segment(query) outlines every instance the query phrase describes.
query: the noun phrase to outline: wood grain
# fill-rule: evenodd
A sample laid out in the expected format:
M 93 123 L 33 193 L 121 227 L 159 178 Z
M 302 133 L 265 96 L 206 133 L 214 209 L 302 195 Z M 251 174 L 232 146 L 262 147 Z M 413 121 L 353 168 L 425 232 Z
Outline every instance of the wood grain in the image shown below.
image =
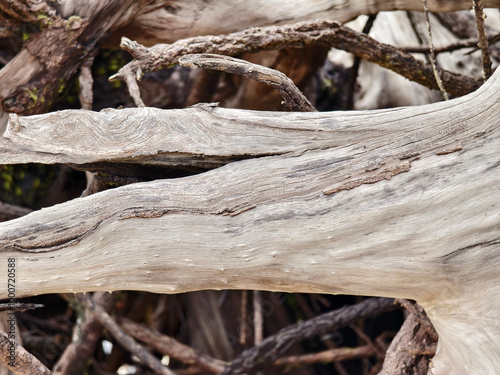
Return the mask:
M 272 155 L 230 163 L 218 169 L 190 177 L 129 185 L 50 207 L 0 225 L 0 247 L 2 268 L 8 258 L 15 258 L 17 270 L 16 295 L 20 297 L 46 293 L 124 290 L 144 290 L 166 294 L 205 289 L 248 289 L 372 295 L 415 299 L 425 308 L 440 336 L 440 346 L 433 361 L 433 374 L 492 374 L 500 372 L 500 326 L 497 319 L 500 308 L 500 165 L 497 158 L 500 147 L 499 105 L 500 71 L 481 88 L 466 97 L 425 106 L 366 112 L 308 113 L 255 112 L 207 107 L 170 111 L 140 109 L 105 112 L 67 112 L 20 118 L 12 117 L 1 141 L 26 149 L 32 161 L 77 155 L 80 161 L 91 159 L 93 151 L 110 149 L 109 156 L 129 157 L 152 144 L 177 136 L 177 152 L 198 152 L 228 155 L 249 146 L 254 154 L 262 153 L 269 143 L 277 144 Z M 0 163 L 13 162 L 12 152 L 1 152 Z M 153 126 L 155 136 L 141 137 L 148 128 Z M 6 284 L 0 288 L 0 298 L 7 298 Z M 73 138 L 85 144 L 80 148 Z M 153 123 L 157 115 L 164 120 Z M 285 140 L 294 144 L 287 149 Z
M 112 35 L 110 42 L 117 46 L 124 35 L 131 39 L 150 46 L 159 43 L 171 43 L 179 39 L 202 35 L 211 35 L 224 34 L 239 31 L 245 28 L 289 23 L 305 20 L 325 19 L 346 22 L 354 19 L 362 14 L 366 15 L 384 11 L 404 10 L 413 11 L 423 11 L 423 5 L 422 1 L 406 0 L 391 1 L 379 0 L 328 0 L 314 1 L 304 0 L 278 1 L 260 0 L 254 1 L 250 4 L 244 0 L 214 0 L 178 1 L 155 0 L 148 6 L 143 7 L 141 12 L 132 21 Z M 472 5 L 470 0 L 445 1 L 441 0 L 427 1 L 430 12 L 452 12 L 460 10 L 470 10 Z M 68 10 L 64 14 L 78 14 L 80 9 L 84 10 L 88 1 L 65 0 Z M 482 2 L 486 8 L 500 8 L 500 0 L 486 0 Z

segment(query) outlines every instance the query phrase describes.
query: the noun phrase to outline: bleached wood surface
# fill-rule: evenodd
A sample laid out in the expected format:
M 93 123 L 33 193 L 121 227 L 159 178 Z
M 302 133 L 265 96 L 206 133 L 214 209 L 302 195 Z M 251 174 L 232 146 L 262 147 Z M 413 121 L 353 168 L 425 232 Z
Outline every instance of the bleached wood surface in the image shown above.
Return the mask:
M 201 35 L 230 33 L 250 27 L 272 25 L 280 22 L 285 23 L 316 19 L 328 19 L 343 22 L 349 21 L 362 14 L 372 14 L 383 11 L 403 10 L 416 11 L 423 11 L 423 1 L 407 0 L 323 0 L 317 1 L 303 0 L 275 1 L 267 0 L 255 0 L 251 2 L 244 0 L 200 0 L 190 1 L 154 0 L 140 10 L 130 24 L 130 13 L 124 16 L 124 27 L 117 30 L 112 38 L 118 46 L 121 36 L 126 36 L 143 44 L 169 43 L 182 38 Z M 96 0 L 63 0 L 58 2 L 62 15 L 66 17 L 75 14 L 85 17 L 100 2 Z M 471 0 L 447 1 L 443 0 L 428 0 L 428 7 L 431 12 L 448 12 L 471 9 Z M 500 8 L 500 0 L 482 0 L 485 7 Z
M 172 293 L 204 289 L 235 288 L 403 297 L 414 299 L 424 306 L 440 336 L 440 346 L 434 361 L 434 374 L 494 374 L 500 372 L 500 298 L 500 165 L 497 158 L 500 145 L 499 99 L 500 75 L 498 71 L 479 91 L 455 100 L 417 107 L 365 112 L 311 113 L 278 113 L 242 111 L 210 108 L 175 111 L 176 128 L 155 124 L 157 133 L 170 140 L 172 131 L 183 129 L 175 136 L 186 139 L 179 147 L 212 147 L 214 152 L 264 143 L 269 136 L 279 145 L 281 137 L 293 143 L 298 137 L 300 147 L 289 153 L 236 162 L 196 176 L 129 185 L 34 212 L 21 218 L 0 224 L 0 253 L 4 270 L 8 258 L 16 258 L 16 293 L 18 297 L 47 293 L 90 291 L 137 290 Z M 91 120 L 84 129 L 90 135 L 83 141 L 75 126 L 58 124 L 50 114 L 10 122 L 2 142 L 17 142 L 14 146 L 30 145 L 32 158 L 38 146 L 45 147 L 38 155 L 49 158 L 50 148 L 35 140 L 46 131 L 58 143 L 52 129 L 59 129 L 60 138 L 70 133 L 91 148 L 105 148 L 124 132 L 99 135 Z M 138 129 L 129 134 L 128 144 L 133 145 L 142 127 L 152 126 L 151 121 L 139 122 L 146 112 L 141 108 L 130 112 L 127 117 Z M 205 130 L 200 124 L 227 124 L 221 118 L 234 124 L 226 133 L 222 125 L 219 134 Z M 72 146 L 62 150 L 54 147 L 52 154 L 84 153 Z M 11 155 L 1 152 L 0 164 L 12 162 Z M 73 112 L 69 124 L 79 123 L 78 116 Z M 304 130 L 310 139 L 309 145 L 300 138 Z M 6 285 L 1 285 L 0 298 L 6 298 Z M 23 121 L 31 121 L 29 129 L 23 126 Z M 148 138 L 138 140 L 144 147 Z

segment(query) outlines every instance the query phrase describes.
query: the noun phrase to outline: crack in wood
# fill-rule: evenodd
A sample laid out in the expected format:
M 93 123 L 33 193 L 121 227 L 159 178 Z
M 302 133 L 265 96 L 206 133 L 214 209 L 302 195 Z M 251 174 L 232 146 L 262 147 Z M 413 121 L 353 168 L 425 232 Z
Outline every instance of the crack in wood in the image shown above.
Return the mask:
M 494 239 L 489 241 L 476 243 L 465 247 L 460 248 L 451 252 L 440 257 L 440 259 L 443 259 L 446 263 L 446 261 L 450 261 L 451 259 L 459 256 L 462 255 L 468 251 L 478 247 L 487 247 L 491 246 L 498 245 L 500 244 L 500 238 L 496 238 Z
M 130 212 L 126 213 L 125 213 L 117 220 L 124 220 L 132 218 L 156 218 L 161 217 L 165 214 L 169 213 L 174 212 L 173 210 L 169 209 L 156 209 L 152 208 L 154 209 L 135 209 Z
M 227 208 L 220 212 L 223 216 L 229 216 L 233 217 L 238 215 L 242 213 L 253 209 L 257 207 L 256 205 L 252 205 L 250 206 L 241 208 L 237 210 L 229 209 Z
M 378 182 L 382 180 L 390 180 L 394 176 L 400 173 L 407 172 L 410 170 L 411 165 L 409 161 L 407 161 L 392 167 L 383 169 L 380 173 L 363 178 L 349 181 L 337 186 L 323 191 L 323 195 L 330 195 L 343 190 L 350 190 L 363 184 L 370 184 Z
M 436 152 L 436 155 L 443 155 L 453 153 L 457 151 L 459 151 L 463 148 L 461 144 L 457 144 L 457 145 L 452 146 L 444 149 L 440 151 Z
M 15 243 L 7 247 L 17 252 L 34 253 L 46 253 L 71 246 L 76 244 L 80 242 L 83 238 L 95 231 L 100 224 L 105 220 L 99 221 L 90 228 L 84 232 L 75 236 L 67 238 L 61 238 L 51 243 L 42 243 L 36 246 L 29 246 L 31 245 L 22 246 Z

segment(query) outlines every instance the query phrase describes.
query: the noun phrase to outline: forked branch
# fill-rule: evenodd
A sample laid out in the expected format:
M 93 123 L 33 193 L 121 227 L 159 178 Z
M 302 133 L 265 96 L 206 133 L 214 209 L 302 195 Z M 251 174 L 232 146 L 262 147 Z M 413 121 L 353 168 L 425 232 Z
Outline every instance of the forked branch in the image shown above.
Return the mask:
M 133 55 L 135 60 L 128 64 L 109 80 L 124 79 L 129 75 L 139 78 L 145 73 L 152 72 L 165 68 L 177 63 L 180 57 L 187 54 L 210 53 L 232 56 L 245 52 L 252 52 L 288 48 L 300 48 L 306 45 L 317 44 L 325 44 L 351 53 L 367 61 L 372 62 L 391 70 L 409 79 L 432 89 L 438 88 L 432 67 L 416 59 L 410 54 L 403 52 L 392 46 L 379 42 L 365 34 L 359 33 L 334 21 L 309 21 L 291 25 L 251 28 L 241 32 L 217 36 L 204 36 L 179 40 L 171 45 L 161 44 L 148 48 L 126 38 L 122 39 L 121 47 Z M 446 91 L 455 96 L 460 96 L 471 92 L 477 89 L 481 83 L 471 78 L 441 69 L 439 73 Z

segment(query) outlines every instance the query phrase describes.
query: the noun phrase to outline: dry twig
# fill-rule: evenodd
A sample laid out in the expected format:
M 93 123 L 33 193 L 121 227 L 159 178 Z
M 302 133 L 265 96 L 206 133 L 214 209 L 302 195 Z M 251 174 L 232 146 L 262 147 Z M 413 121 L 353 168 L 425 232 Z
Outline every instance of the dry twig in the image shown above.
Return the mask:
M 223 370 L 226 363 L 203 354 L 199 353 L 191 347 L 181 343 L 171 337 L 161 334 L 142 325 L 125 318 L 120 318 L 119 322 L 124 331 L 136 339 L 147 344 L 159 352 L 188 365 L 194 366 L 198 367 L 198 371 L 214 373 L 218 373 Z
M 241 295 L 240 318 L 242 322 L 245 322 L 247 318 L 247 297 L 248 291 L 244 290 L 240 292 L 242 293 L 241 294 Z M 247 331 L 246 324 L 240 324 L 239 327 L 239 342 L 242 347 L 245 347 L 246 341 Z
M 464 40 L 442 47 L 434 47 L 434 53 L 436 54 L 455 51 L 455 50 L 474 47 L 477 47 L 479 42 L 477 38 L 472 38 Z M 429 52 L 429 46 L 416 46 L 412 47 L 404 47 L 400 49 L 404 51 L 410 53 L 425 53 Z M 500 34 L 496 34 L 498 35 L 491 36 L 487 38 L 488 42 L 490 45 L 499 41 L 500 41 Z
M 159 374 L 168 375 L 175 375 L 175 373 L 170 370 L 165 366 L 155 357 L 148 352 L 132 338 L 122 330 L 116 322 L 101 306 L 97 304 L 88 296 L 82 294 L 78 294 L 77 297 L 79 300 L 92 314 L 110 333 L 120 344 L 136 356 L 141 362 L 152 370 Z
M 336 362 L 361 358 L 375 356 L 376 352 L 371 345 L 366 345 L 353 348 L 344 348 L 332 349 L 320 352 L 309 354 L 285 357 L 275 360 L 273 364 L 282 366 L 287 365 L 293 365 L 295 366 L 329 362 Z
M 16 311 L 17 312 L 24 312 L 31 309 L 41 308 L 45 306 L 43 304 L 25 303 L 21 303 L 17 302 L 15 303 L 4 303 L 0 304 L 0 311 L 7 311 L 7 310 L 12 312 Z
M 436 59 L 434 51 L 430 21 L 429 16 L 429 12 L 427 4 L 427 0 L 423 0 L 425 17 L 426 19 L 427 35 L 429 46 L 430 54 L 430 58 L 433 72 L 437 85 L 443 96 L 444 100 L 449 100 L 448 94 L 445 88 L 444 88 L 442 80 L 438 71 Z
M 352 306 L 346 306 L 342 308 L 316 317 L 307 321 L 289 326 L 279 331 L 278 333 L 263 340 L 261 344 L 245 351 L 238 357 L 232 361 L 231 365 L 224 370 L 220 375 L 239 374 L 248 373 L 267 362 L 273 362 L 293 345 L 303 339 L 316 335 L 320 335 L 339 328 L 348 324 L 354 320 L 378 315 L 387 311 L 395 309 L 394 300 L 387 298 L 371 298 Z
M 432 68 L 422 62 L 390 45 L 380 43 L 369 36 L 354 31 L 334 21 L 322 21 L 318 22 L 303 22 L 292 25 L 252 28 L 241 32 L 218 36 L 204 36 L 180 40 L 170 45 L 161 44 L 148 48 L 126 38 L 122 38 L 121 47 L 130 53 L 135 58 L 109 80 L 124 79 L 128 76 L 140 78 L 143 73 L 156 71 L 170 66 L 177 63 L 180 57 L 187 54 L 202 53 L 215 53 L 225 55 L 235 55 L 244 52 L 290 48 L 300 48 L 307 45 L 318 44 L 326 44 L 351 53 L 365 60 L 372 62 L 389 69 L 409 79 L 432 89 L 439 89 Z M 447 71 L 441 70 L 441 76 L 445 90 L 453 95 L 459 96 L 476 90 L 481 83 L 471 78 Z
M 263 323 L 262 300 L 262 296 L 261 291 L 256 290 L 252 292 L 253 296 L 253 315 L 254 337 L 254 343 L 256 346 L 261 344 L 263 340 Z
M 179 60 L 179 64 L 187 67 L 211 69 L 241 75 L 269 85 L 278 90 L 284 99 L 283 104 L 292 110 L 297 111 L 308 112 L 315 111 L 314 107 L 295 85 L 292 80 L 282 73 L 276 70 L 268 68 L 239 59 L 215 54 L 192 54 L 183 56 Z
M 492 63 L 490 57 L 487 35 L 485 29 L 484 21 L 485 15 L 483 11 L 483 7 L 482 0 L 473 0 L 473 8 L 474 8 L 479 40 L 478 46 L 481 50 L 482 54 L 483 67 L 482 74 L 483 80 L 486 81 L 492 74 Z
M 135 74 L 126 66 L 120 69 L 121 74 L 121 78 L 124 80 L 127 85 L 130 95 L 133 99 L 137 107 L 141 108 L 142 107 L 146 107 L 140 95 L 140 90 L 137 82 L 141 76 L 140 71 Z
M 352 323 L 348 325 L 356 334 L 359 338 L 363 340 L 366 344 L 372 348 L 374 353 L 378 358 L 381 363 L 382 363 L 385 357 L 385 350 L 377 344 L 371 340 L 369 336 L 365 333 L 356 325 Z

